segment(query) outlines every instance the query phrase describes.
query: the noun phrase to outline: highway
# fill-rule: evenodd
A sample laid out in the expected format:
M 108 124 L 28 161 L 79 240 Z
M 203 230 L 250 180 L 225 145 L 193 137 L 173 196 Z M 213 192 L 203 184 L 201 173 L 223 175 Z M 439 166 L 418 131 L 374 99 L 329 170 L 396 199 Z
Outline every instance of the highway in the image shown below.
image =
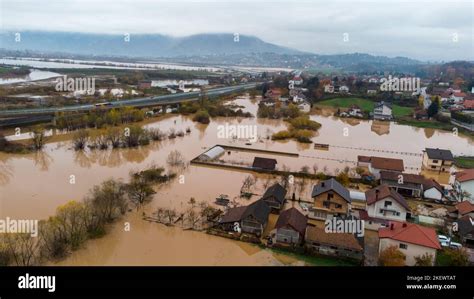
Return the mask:
M 105 108 L 108 109 L 126 106 L 141 107 L 145 107 L 149 106 L 174 104 L 186 101 L 198 100 L 201 92 L 190 92 L 186 93 L 179 93 L 167 95 L 151 97 L 139 98 L 124 100 L 110 101 L 110 105 L 97 107 L 93 104 L 65 106 L 61 107 L 48 107 L 40 108 L 22 109 L 0 110 L 0 117 L 13 117 L 33 115 L 37 115 L 54 114 L 58 112 L 72 112 L 87 111 L 95 109 L 101 109 Z M 216 97 L 222 95 L 254 88 L 259 84 L 256 83 L 250 83 L 241 85 L 217 88 L 206 90 L 207 97 Z

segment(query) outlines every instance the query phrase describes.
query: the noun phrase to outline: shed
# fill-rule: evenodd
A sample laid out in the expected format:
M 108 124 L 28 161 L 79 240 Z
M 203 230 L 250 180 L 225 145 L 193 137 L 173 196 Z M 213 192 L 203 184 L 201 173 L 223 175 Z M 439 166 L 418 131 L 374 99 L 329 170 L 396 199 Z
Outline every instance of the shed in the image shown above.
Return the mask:
M 223 147 L 219 146 L 215 146 L 199 156 L 199 159 L 202 160 L 207 161 L 211 161 L 216 159 L 223 155 L 225 153 L 225 149 Z

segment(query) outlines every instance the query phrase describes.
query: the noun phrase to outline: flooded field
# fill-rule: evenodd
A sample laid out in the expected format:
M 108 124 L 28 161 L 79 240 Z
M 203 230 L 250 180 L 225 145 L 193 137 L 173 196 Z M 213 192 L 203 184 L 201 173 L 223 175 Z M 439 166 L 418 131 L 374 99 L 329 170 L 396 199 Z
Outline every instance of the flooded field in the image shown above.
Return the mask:
M 81 200 L 93 186 L 111 177 L 127 180 L 130 171 L 144 169 L 153 164 L 167 167 L 166 158 L 171 151 L 179 150 L 188 162 L 216 144 L 298 153 L 300 158 L 277 156 L 277 168 L 285 167 L 297 171 L 304 166 L 333 173 L 347 166 L 354 168 L 358 155 L 370 155 L 403 158 L 408 172 L 418 172 L 421 165 L 421 152 L 426 147 L 450 148 L 454 155 L 472 154 L 474 140 L 438 130 L 414 128 L 390 123 L 375 124 L 371 121 L 340 119 L 333 117 L 331 111 L 321 110 L 310 117 L 323 124 L 313 142 L 330 144 L 329 151 L 315 150 L 312 144 L 301 144 L 291 140 L 276 143 L 266 138 L 273 133 L 286 128 L 286 123 L 282 120 L 219 118 L 213 119 L 209 125 L 199 124 L 184 116 L 172 116 L 144 126 L 158 128 L 165 133 L 171 129 L 185 131 L 187 127 L 191 128 L 191 133 L 175 139 L 156 142 L 139 148 L 127 149 L 74 151 L 70 141 L 48 143 L 42 152 L 25 155 L 0 154 L 0 218 L 9 217 L 20 219 L 44 219 L 53 214 L 58 206 L 72 200 Z M 184 176 L 184 183 L 175 180 L 158 188 L 152 202 L 139 211 L 129 213 L 111 228 L 110 233 L 103 238 L 87 242 L 86 247 L 74 253 L 59 264 L 64 265 L 263 265 L 304 264 L 304 262 L 247 244 L 209 235 L 199 232 L 187 231 L 141 220 L 141 213 L 150 214 L 159 207 L 185 208 L 190 198 L 211 203 L 222 193 L 237 199 L 243 181 L 250 173 L 210 167 L 188 165 L 183 169 L 174 169 Z M 243 139 L 218 138 L 219 125 L 256 125 L 258 134 L 258 141 L 248 146 Z M 257 104 L 245 95 L 232 102 L 236 105 L 244 106 L 244 110 L 256 114 Z M 262 194 L 264 180 L 277 180 L 258 174 L 259 181 L 253 193 Z M 123 222 L 131 223 L 131 232 L 124 231 Z M 309 197 L 310 186 L 300 196 Z M 75 175 L 75 184 L 70 184 L 70 175 Z M 238 199 L 242 204 L 246 204 L 246 199 Z M 252 201 L 259 197 L 253 196 Z

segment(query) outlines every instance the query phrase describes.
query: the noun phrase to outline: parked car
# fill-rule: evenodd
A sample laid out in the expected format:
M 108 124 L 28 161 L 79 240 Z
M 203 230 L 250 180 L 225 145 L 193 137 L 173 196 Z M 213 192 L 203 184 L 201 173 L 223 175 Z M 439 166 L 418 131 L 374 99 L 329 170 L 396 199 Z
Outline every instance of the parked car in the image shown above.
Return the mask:
M 462 248 L 462 244 L 455 242 L 450 242 L 449 245 L 450 248 L 455 249 L 460 249 Z
M 444 246 L 449 246 L 449 244 L 451 240 L 449 237 L 442 235 L 438 235 L 438 239 L 443 247 L 443 243 L 444 243 L 448 244 Z

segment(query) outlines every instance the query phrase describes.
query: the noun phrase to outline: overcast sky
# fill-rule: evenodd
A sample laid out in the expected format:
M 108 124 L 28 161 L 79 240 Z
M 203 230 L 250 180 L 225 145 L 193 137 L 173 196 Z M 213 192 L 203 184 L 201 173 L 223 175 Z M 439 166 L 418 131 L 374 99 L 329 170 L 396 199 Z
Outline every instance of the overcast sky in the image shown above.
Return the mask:
M 473 21 L 474 5 L 472 0 L 446 1 L 359 1 L 353 0 L 331 1 L 303 1 L 299 0 L 275 1 L 254 0 L 250 1 L 234 0 L 199 1 L 181 0 L 158 1 L 132 0 L 1 0 L 1 25 L 4 31 L 40 30 L 121 34 L 128 33 L 159 33 L 177 36 L 184 36 L 199 33 L 226 32 L 253 35 L 271 43 L 320 54 L 334 54 L 360 52 L 378 55 L 397 56 L 405 56 L 422 60 L 474 60 Z M 344 41 L 344 33 L 347 33 L 348 41 Z

